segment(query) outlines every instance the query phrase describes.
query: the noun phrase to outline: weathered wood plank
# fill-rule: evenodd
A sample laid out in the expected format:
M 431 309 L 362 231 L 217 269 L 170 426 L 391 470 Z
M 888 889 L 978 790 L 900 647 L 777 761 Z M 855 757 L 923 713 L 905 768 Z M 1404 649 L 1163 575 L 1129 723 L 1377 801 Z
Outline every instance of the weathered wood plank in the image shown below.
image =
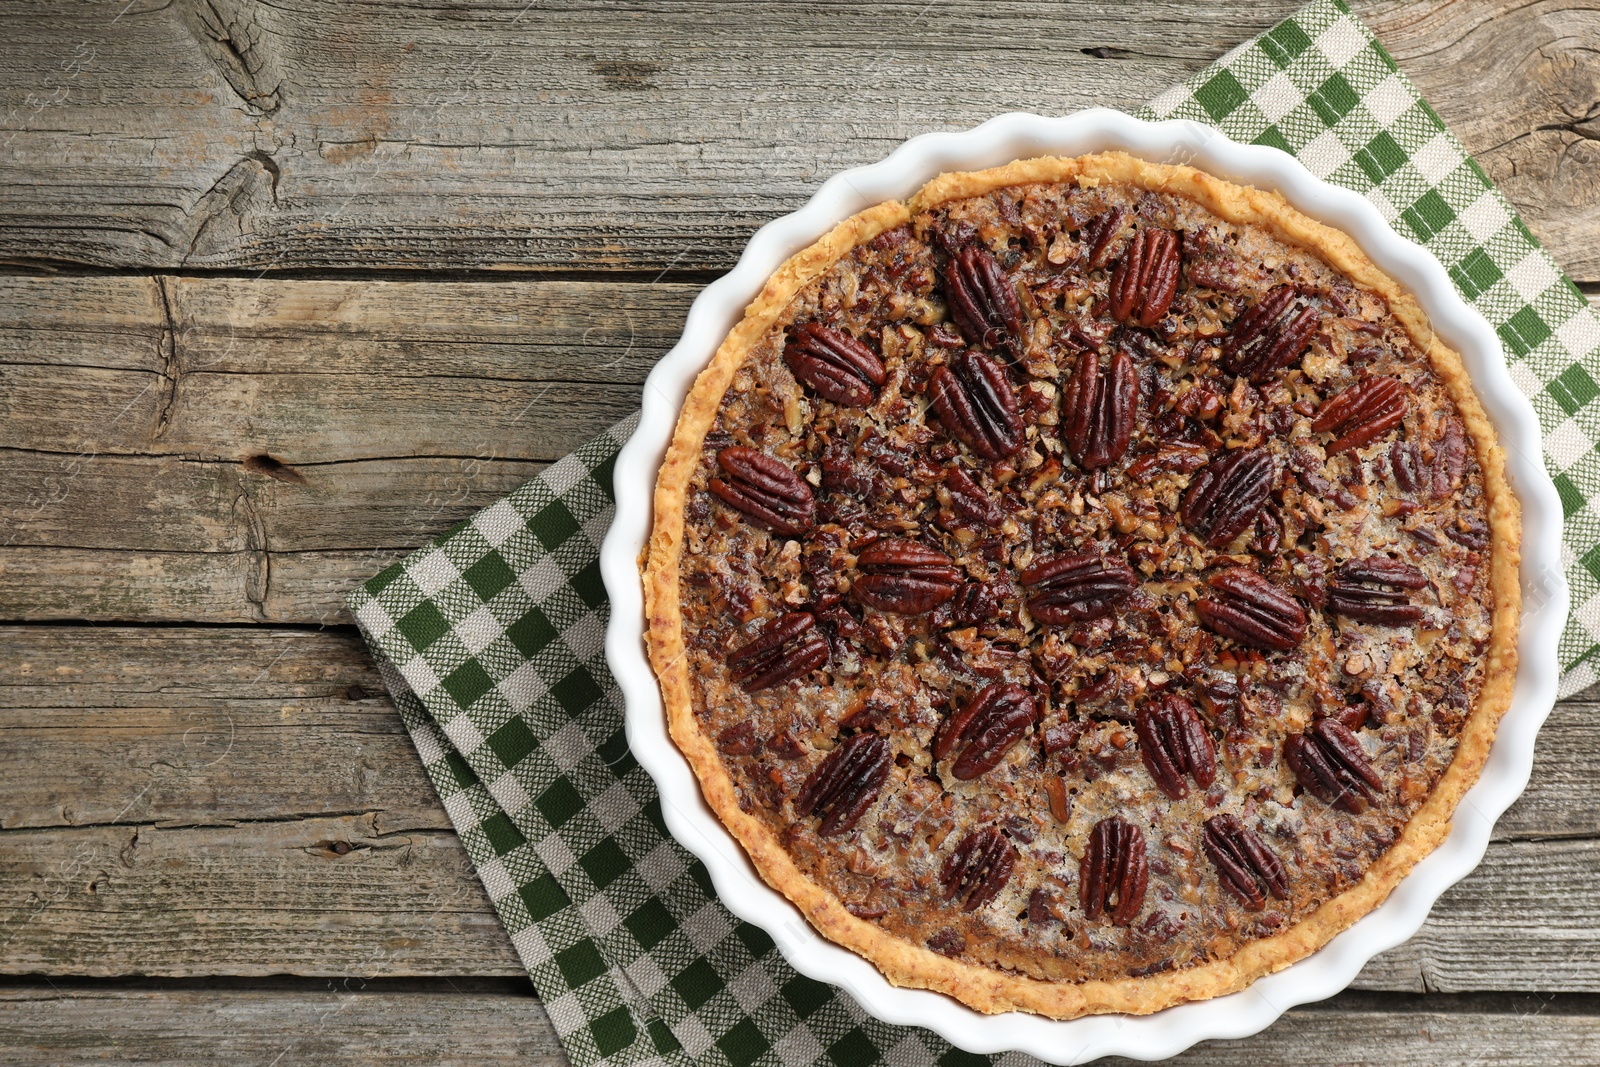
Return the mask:
M 0 1057 L 15 1065 L 84 1065 L 135 1060 L 177 1067 L 252 1064 L 388 1067 L 516 1063 L 536 1067 L 565 1067 L 568 1061 L 542 1004 L 533 994 L 360 992 L 360 983 L 331 982 L 322 991 L 153 991 L 58 988 L 50 986 L 0 989 Z
M 189 990 L 120 990 L 54 984 L 0 990 L 0 1046 L 10 1064 L 71 1067 L 127 1058 L 179 1067 L 247 1063 L 373 1067 L 450 1062 L 456 1065 L 522 1063 L 553 1067 L 567 1062 L 541 1005 L 533 996 L 476 992 L 364 992 L 338 987 L 324 991 Z M 1206 1042 L 1167 1062 L 1192 1067 L 1230 1067 L 1242 1063 L 1268 1063 L 1285 1067 L 1344 1067 L 1357 1061 L 1407 1067 L 1455 1067 L 1464 1063 L 1535 1067 L 1600 1062 L 1600 1019 L 1564 998 L 1509 996 L 1490 998 L 1389 998 L 1381 1005 L 1358 993 L 1292 1010 L 1264 1033 L 1243 1040 Z M 1108 1067 L 1131 1067 L 1134 1060 L 1100 1060 Z
M 167 455 L 240 461 L 266 454 L 290 465 L 415 456 L 526 460 L 554 459 L 636 408 L 642 379 L 680 332 L 685 309 L 698 287 L 590 282 L 422 283 L 217 279 L 0 276 L 0 440 L 75 459 L 86 454 Z
M 567 281 L 415 282 L 0 276 L 0 442 L 0 498 L 11 504 L 0 560 L 0 618 L 319 622 L 339 620 L 342 595 L 388 562 L 486 505 L 637 407 L 640 385 L 652 364 L 675 339 L 696 286 Z
M 529 267 L 645 270 L 726 268 L 755 227 L 800 205 L 829 173 L 880 158 L 907 137 L 934 129 L 963 129 L 1008 109 L 1061 113 L 1092 105 L 1136 106 L 1294 9 L 1296 0 L 1236 7 L 1149 0 L 1109 6 L 1078 0 L 1008 4 L 1003 12 L 976 0 L 937 4 L 727 6 L 699 1 L 666 9 L 562 8 L 494 0 L 454 11 L 404 0 L 318 5 L 315 12 L 229 0 L 135 5 L 30 0 L 8 12 L 7 62 L 0 64 L 0 123 L 9 149 L 0 159 L 0 257 L 137 267 Z M 1600 17 L 1591 0 L 1457 4 L 1372 0 L 1361 7 L 1422 89 L 1490 165 L 1566 267 L 1582 279 L 1600 278 L 1600 223 L 1593 211 L 1594 36 Z M 217 44 L 218 36 L 248 43 L 248 62 Z
M 519 974 L 522 970 L 456 835 L 446 830 L 384 830 L 376 812 L 178 829 L 127 825 L 0 831 L 0 974 L 148 975 L 260 975 L 377 976 L 427 974 Z
M 0 972 L 68 974 L 365 974 L 403 974 L 516 973 L 515 961 L 354 633 L 258 629 L 14 627 L 0 631 L 0 935 Z M 1382 990 L 1600 989 L 1600 890 L 1592 876 L 1600 863 L 1600 818 L 1590 804 L 1600 759 L 1592 727 L 1596 706 L 1565 703 L 1542 735 L 1530 790 L 1506 817 L 1480 870 L 1445 896 L 1418 937 L 1369 964 L 1357 985 Z M 345 855 L 326 846 L 343 841 L 353 846 Z
M 545 467 L 545 462 L 470 456 L 357 460 L 286 467 L 257 456 L 234 460 L 34 452 L 0 447 L 0 499 L 8 502 L 6 542 L 15 547 L 182 553 L 240 553 L 252 548 L 251 521 L 258 521 L 267 553 L 407 551 L 516 488 Z
M 0 634 L 0 944 L 0 971 L 96 974 L 271 974 L 519 973 L 519 966 L 356 633 L 252 629 L 166 630 L 21 627 Z
M 325 632 L 261 629 L 14 627 L 0 630 L 0 830 L 128 823 L 167 827 L 215 825 L 336 813 L 367 816 L 382 833 L 451 827 L 358 634 L 349 629 Z

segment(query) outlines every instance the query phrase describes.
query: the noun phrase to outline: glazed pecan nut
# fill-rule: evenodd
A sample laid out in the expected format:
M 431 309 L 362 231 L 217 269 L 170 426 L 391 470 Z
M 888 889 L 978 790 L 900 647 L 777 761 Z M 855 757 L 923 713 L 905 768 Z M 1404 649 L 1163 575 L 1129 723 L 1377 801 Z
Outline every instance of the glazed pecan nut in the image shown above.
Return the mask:
M 1440 439 L 1436 442 L 1434 462 L 1431 476 L 1434 499 L 1446 498 L 1460 487 L 1466 469 L 1467 441 L 1460 422 L 1454 418 L 1447 418 Z
M 1220 635 L 1245 645 L 1267 651 L 1284 651 L 1295 648 L 1305 636 L 1307 621 L 1305 611 L 1293 596 L 1253 570 L 1245 567 L 1231 567 L 1217 573 L 1207 580 L 1212 594 L 1196 603 L 1196 610 L 1203 624 Z
M 996 826 L 989 826 L 964 837 L 942 866 L 940 878 L 944 901 L 963 900 L 963 911 L 972 912 L 993 901 L 1010 879 L 1017 857 L 1016 850 L 1004 833 Z
M 1148 866 L 1144 836 L 1141 830 L 1118 817 L 1113 816 L 1097 823 L 1091 832 L 1088 846 L 1080 865 L 1080 903 L 1089 919 L 1096 920 L 1107 914 L 1114 925 L 1126 926 L 1131 924 L 1141 910 L 1148 884 Z
M 952 318 L 970 344 L 994 350 L 1005 350 L 1014 357 L 1020 355 L 1024 328 L 1024 317 L 1018 296 L 1009 278 L 989 249 L 979 244 L 969 244 L 951 254 L 943 274 L 944 286 Z
M 951 507 L 955 514 L 965 521 L 988 528 L 998 527 L 1004 521 L 1004 515 L 999 506 L 970 475 L 967 471 L 958 465 L 953 465 L 946 470 L 944 485 L 949 494 Z
M 997 462 L 1014 454 L 1023 446 L 1025 434 L 1015 393 L 1003 368 L 980 352 L 970 350 L 953 355 L 948 366 L 938 368 L 929 379 L 932 408 L 947 430 L 982 458 Z
M 1192 704 L 1182 696 L 1168 695 L 1145 703 L 1140 710 L 1135 724 L 1142 762 L 1158 787 L 1169 799 L 1178 800 L 1188 795 L 1187 777 L 1202 789 L 1208 788 L 1215 781 L 1216 767 L 1214 743 L 1205 724 Z
M 1275 463 L 1269 451 L 1262 447 L 1229 452 L 1209 464 L 1195 476 L 1183 498 L 1181 513 L 1184 523 L 1203 536 L 1208 547 L 1221 548 L 1252 527 L 1267 503 L 1276 477 Z
M 860 407 L 870 405 L 874 398 L 873 387 L 884 384 L 886 372 L 880 360 L 865 344 L 848 334 L 815 322 L 809 322 L 793 327 L 783 353 L 784 361 L 795 377 L 823 398 L 842 405 Z
M 1417 567 L 1383 556 L 1375 556 L 1346 562 L 1336 570 L 1328 585 L 1328 606 L 1335 613 L 1354 621 L 1387 626 L 1401 626 L 1414 623 L 1422 618 L 1422 609 L 1411 602 L 1406 592 L 1423 588 L 1428 584 L 1426 576 Z
M 1202 444 L 1183 441 L 1163 441 L 1155 451 L 1143 454 L 1129 464 L 1126 470 L 1127 476 L 1136 483 L 1148 485 L 1160 472 L 1167 471 L 1188 475 L 1206 464 L 1209 458 L 1209 453 Z
M 1172 231 L 1158 228 L 1149 228 L 1140 231 L 1132 241 L 1112 275 L 1109 294 L 1111 315 L 1117 320 L 1148 328 L 1156 324 L 1168 310 L 1176 294 L 1181 266 L 1180 244 L 1178 235 Z
M 991 622 L 999 617 L 1004 606 L 1004 599 L 1011 590 L 1009 583 L 1000 581 L 988 583 L 969 581 L 961 586 L 953 600 L 949 602 L 948 613 L 949 624 L 957 628 L 978 626 Z
M 1222 346 L 1222 364 L 1228 372 L 1246 377 L 1251 383 L 1262 384 L 1278 371 L 1289 366 L 1303 354 L 1320 326 L 1320 314 L 1313 305 L 1294 306 L 1299 293 L 1295 287 L 1286 285 L 1272 289 L 1238 318 Z
M 1109 466 L 1119 461 L 1126 451 L 1133 431 L 1137 388 L 1132 357 L 1119 346 L 1110 356 L 1102 375 L 1099 354 L 1091 348 L 1081 354 L 1063 395 L 1062 412 L 1064 435 L 1074 461 L 1083 469 L 1095 469 Z
M 1080 232 L 1080 243 L 1085 255 L 1085 266 L 1090 270 L 1097 270 L 1105 265 L 1113 241 L 1122 231 L 1128 214 L 1125 208 L 1118 206 L 1102 214 L 1095 216 L 1084 223 Z
M 707 486 L 712 493 L 756 523 L 783 537 L 796 537 L 806 532 L 815 522 L 816 506 L 811 487 L 782 461 L 752 448 L 733 446 L 721 450 L 716 458 L 724 476 L 711 478 Z
M 1285 758 L 1302 786 L 1323 802 L 1358 815 L 1381 793 L 1381 781 L 1355 734 L 1335 718 L 1315 720 L 1304 733 L 1289 736 L 1282 744 Z
M 1042 560 L 1020 573 L 1021 580 L 1033 593 L 1028 602 L 1029 613 L 1037 620 L 1048 625 L 1066 625 L 1093 620 L 1107 615 L 1137 587 L 1137 577 L 1125 561 L 1094 551 L 1056 555 Z
M 1223 885 L 1249 910 L 1262 910 L 1268 893 L 1278 899 L 1288 899 L 1290 892 L 1288 876 L 1280 860 L 1258 837 L 1230 813 L 1210 817 L 1205 823 L 1202 838 L 1203 849 L 1219 873 Z
M 1326 454 L 1330 456 L 1361 447 L 1384 435 L 1400 423 L 1406 413 L 1407 403 L 1406 389 L 1398 379 L 1385 376 L 1374 376 L 1359 381 L 1323 403 L 1311 425 L 1313 432 L 1334 434 L 1335 438 L 1326 448 Z
M 962 584 L 963 573 L 945 554 L 918 542 L 897 538 L 886 538 L 866 547 L 856 558 L 861 574 L 852 584 L 851 593 L 860 604 L 877 610 L 912 615 L 927 613 L 954 597 Z
M 748 692 L 754 692 L 801 678 L 826 665 L 830 652 L 827 640 L 815 626 L 815 618 L 807 612 L 789 612 L 767 622 L 752 641 L 729 653 L 725 661 L 735 682 Z
M 887 780 L 892 760 L 889 742 L 875 731 L 865 731 L 840 742 L 808 776 L 795 802 L 795 813 L 803 818 L 821 814 L 819 835 L 825 837 L 849 831 L 873 804 Z
M 1404 492 L 1415 493 L 1425 487 L 1432 491 L 1432 472 L 1428 469 L 1416 444 L 1405 440 L 1397 440 L 1391 447 L 1389 454 L 1390 464 L 1397 487 Z
M 933 752 L 936 759 L 943 760 L 959 747 L 959 752 L 951 768 L 952 776 L 959 780 L 972 780 L 993 769 L 1032 727 L 1037 719 L 1037 703 L 1031 693 L 1020 685 L 996 681 L 980 691 L 958 711 L 945 720 L 935 737 Z

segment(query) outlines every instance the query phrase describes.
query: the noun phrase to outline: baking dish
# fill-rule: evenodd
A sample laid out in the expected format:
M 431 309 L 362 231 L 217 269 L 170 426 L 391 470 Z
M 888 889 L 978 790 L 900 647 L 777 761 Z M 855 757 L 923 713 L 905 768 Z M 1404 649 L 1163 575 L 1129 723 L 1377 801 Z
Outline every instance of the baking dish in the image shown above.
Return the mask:
M 1554 646 L 1567 609 L 1559 562 L 1560 508 L 1540 459 L 1538 423 L 1527 400 L 1513 387 L 1496 334 L 1456 293 L 1442 265 L 1426 251 L 1396 234 L 1362 196 L 1318 181 L 1295 160 L 1277 150 L 1233 143 L 1212 129 L 1190 122 L 1145 123 L 1113 111 L 1095 110 L 1061 118 L 1006 114 L 968 132 L 917 137 L 880 163 L 846 172 L 828 181 L 804 208 L 761 229 L 731 273 L 707 288 L 691 309 L 683 337 L 647 381 L 640 426 L 616 463 L 617 517 L 602 549 L 602 571 L 613 603 L 607 655 L 624 694 L 630 742 L 639 761 L 658 783 L 668 828 L 707 865 L 720 897 L 734 913 L 766 929 L 798 971 L 847 989 L 867 1011 L 889 1022 L 926 1026 L 971 1052 L 1020 1050 L 1060 1064 L 1112 1054 L 1159 1059 L 1205 1038 L 1242 1036 L 1262 1029 L 1287 1008 L 1343 989 L 1372 955 L 1413 935 L 1440 894 L 1481 859 L 1493 822 L 1527 783 L 1534 734 L 1553 702 L 1557 677 Z M 1376 263 L 1415 295 L 1443 340 L 1460 352 L 1507 453 L 1507 474 L 1523 508 L 1521 664 L 1515 694 L 1482 778 L 1460 805 L 1449 839 L 1402 882 L 1386 903 L 1310 957 L 1233 995 L 1139 1017 L 1099 1016 L 1062 1023 L 1020 1013 L 984 1016 L 935 993 L 893 987 L 870 963 L 820 937 L 781 895 L 766 886 L 702 799 L 689 766 L 668 739 L 655 677 L 644 657 L 639 555 L 649 532 L 654 478 L 688 386 L 777 265 L 841 219 L 882 200 L 906 196 L 939 172 L 978 169 L 1037 155 L 1073 155 L 1116 148 L 1156 162 L 1184 162 L 1232 181 L 1278 191 L 1297 209 L 1352 236 Z

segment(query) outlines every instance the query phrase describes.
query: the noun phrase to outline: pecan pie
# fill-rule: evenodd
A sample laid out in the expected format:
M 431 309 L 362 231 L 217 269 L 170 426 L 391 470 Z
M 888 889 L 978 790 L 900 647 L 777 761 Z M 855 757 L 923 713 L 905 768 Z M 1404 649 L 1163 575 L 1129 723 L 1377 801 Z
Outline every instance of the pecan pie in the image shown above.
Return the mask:
M 906 203 L 884 203 L 848 220 L 779 269 L 693 387 L 660 474 L 648 566 L 649 640 L 675 739 L 695 768 L 707 798 L 769 882 L 789 896 L 824 935 L 870 958 L 893 982 L 942 990 L 983 1011 L 1022 1009 L 1062 1018 L 1103 1011 L 1145 1012 L 1234 990 L 1311 952 L 1376 905 L 1445 835 L 1456 802 L 1477 776 L 1509 698 L 1515 665 L 1519 521 L 1496 442 L 1457 356 L 1432 334 L 1418 306 L 1344 235 L 1300 215 L 1278 197 L 1184 168 L 1107 154 L 941 176 Z

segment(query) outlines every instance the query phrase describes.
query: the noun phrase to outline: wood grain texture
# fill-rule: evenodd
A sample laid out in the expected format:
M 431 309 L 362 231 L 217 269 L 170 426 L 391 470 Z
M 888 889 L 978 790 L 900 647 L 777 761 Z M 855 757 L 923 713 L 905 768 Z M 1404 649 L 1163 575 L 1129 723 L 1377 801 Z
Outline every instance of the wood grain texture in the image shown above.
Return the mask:
M 67 829 L 9 830 L 0 835 L 0 972 L 90 975 L 253 975 L 380 976 L 426 974 L 524 974 L 457 837 L 450 831 L 385 830 L 376 812 L 177 828 L 117 824 Z
M 327 623 L 344 620 L 342 597 L 377 570 L 515 488 L 543 467 L 636 409 L 645 373 L 676 338 L 696 286 L 573 281 L 436 282 L 256 280 L 224 278 L 0 277 L 0 498 L 11 503 L 0 539 L 0 618 Z
M 287 465 L 420 456 L 482 460 L 546 460 L 558 457 L 638 407 L 639 383 L 677 335 L 694 286 L 625 285 L 610 282 L 404 283 L 384 282 L 0 275 L 0 340 L 5 340 L 0 398 L 0 440 L 56 455 L 158 455 L 239 462 L 265 455 Z
M 0 973 L 206 975 L 427 975 L 520 973 L 516 961 L 354 633 L 262 628 L 27 627 L 0 628 L 0 942 Z M 1600 785 L 1600 746 L 1592 729 L 1596 705 L 1560 705 L 1541 736 L 1530 791 L 1503 819 L 1481 868 L 1444 897 L 1417 938 L 1369 963 L 1356 987 L 1406 992 L 1520 989 L 1600 991 L 1600 885 L 1600 818 L 1588 801 Z
M 154 991 L 81 989 L 51 987 L 0 989 L 0 1058 L 14 1065 L 78 1065 L 137 1062 L 179 1067 L 249 1064 L 330 1067 L 391 1067 L 482 1064 L 560 1067 L 568 1062 L 542 1004 L 531 994 L 363 992 L 360 982 L 332 982 L 322 991 Z
M 302 10 L 231 0 L 155 2 L 22 0 L 9 9 L 0 98 L 0 259 L 145 268 L 500 267 L 601 270 L 726 269 L 758 225 L 799 206 L 831 172 L 875 160 L 918 132 L 967 128 L 1008 109 L 1061 113 L 1092 105 L 1135 107 L 1296 8 L 1295 0 L 1232 6 L 1145 0 L 1110 6 L 1079 0 L 988 5 L 979 0 L 938 3 L 723 5 L 702 0 L 660 8 L 556 7 L 492 0 L 461 9 L 394 0 L 373 6 L 346 0 Z M 1600 19 L 1594 0 L 1369 2 L 1359 5 L 1406 70 L 1496 175 L 1566 268 L 1581 279 L 1600 279 L 1600 236 L 1593 201 L 1594 38 Z
M 269 1062 L 278 1067 L 395 1067 L 401 1065 L 525 1063 L 540 1067 L 566 1062 L 547 1017 L 535 998 L 514 993 L 461 992 L 365 992 L 342 988 L 301 992 L 236 990 L 211 991 L 78 988 L 68 984 L 0 989 L 0 1051 L 10 1064 L 60 1067 L 117 1062 L 157 1062 L 173 1067 Z M 1267 1032 L 1244 1040 L 1206 1042 L 1167 1062 L 1185 1067 L 1228 1067 L 1249 1062 L 1281 1067 L 1345 1067 L 1356 1062 L 1378 1062 L 1395 1067 L 1457 1067 L 1466 1063 L 1511 1067 L 1600 1062 L 1600 1020 L 1566 997 L 1508 996 L 1492 998 L 1383 998 L 1347 994 L 1324 1004 L 1291 1010 Z M 1108 1067 L 1130 1067 L 1135 1062 L 1118 1058 L 1096 1061 Z
M 335 814 L 365 818 L 381 833 L 451 827 L 359 636 L 351 628 L 328 632 L 258 628 L 179 628 L 13 627 L 0 630 L 0 831 L 127 824 L 168 828 L 214 826 Z

